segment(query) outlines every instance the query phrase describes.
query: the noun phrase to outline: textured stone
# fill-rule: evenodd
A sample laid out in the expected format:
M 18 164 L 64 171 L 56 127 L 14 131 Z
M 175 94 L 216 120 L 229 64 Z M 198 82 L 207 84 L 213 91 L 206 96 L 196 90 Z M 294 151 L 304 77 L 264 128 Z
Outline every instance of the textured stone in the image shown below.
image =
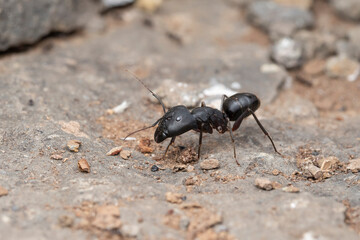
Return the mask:
M 275 2 L 281 5 L 292 7 L 296 7 L 297 8 L 309 10 L 312 6 L 313 4 L 313 0 L 272 0 Z
M 338 78 L 345 79 L 349 81 L 355 81 L 358 77 L 360 73 L 360 66 L 359 62 L 356 61 L 345 56 L 335 56 L 337 57 L 332 57 L 327 60 L 326 65 L 326 72 L 329 77 L 334 78 Z
M 0 0 L 0 51 L 4 51 L 10 47 L 15 47 L 27 44 L 31 44 L 37 41 L 41 38 L 53 32 L 70 32 L 79 29 L 84 25 L 90 14 L 87 10 L 95 8 L 92 5 L 91 1 L 83 0 L 40 0 L 28 1 L 6 0 Z
M 274 43 L 271 53 L 271 58 L 279 64 L 284 66 L 284 67 L 289 69 L 301 66 L 302 62 L 302 49 L 300 44 L 296 41 L 290 38 L 283 38 Z
M 117 155 L 122 151 L 122 147 L 120 146 L 116 147 L 115 147 L 111 149 L 111 150 L 106 153 L 107 156 L 112 156 Z
M 200 163 L 200 165 L 201 169 L 205 170 L 209 170 L 219 168 L 220 166 L 220 164 L 218 160 L 216 159 L 206 159 L 204 160 Z
M 345 18 L 355 20 L 360 20 L 360 1 L 356 0 L 331 0 L 330 3 L 339 14 L 340 15 Z
M 165 195 L 166 201 L 170 202 L 171 203 L 179 204 L 182 203 L 185 198 L 183 197 L 185 196 L 179 193 L 167 192 Z
M 348 34 L 349 44 L 349 50 L 351 54 L 348 56 L 350 56 L 356 59 L 360 60 L 360 27 L 356 27 L 349 30 L 347 36 Z
M 353 159 L 349 161 L 349 165 L 347 166 L 347 170 L 348 169 L 353 172 L 355 173 L 360 171 L 360 158 L 356 159 Z
M 327 57 L 335 53 L 336 49 L 336 40 L 337 40 L 336 36 L 328 32 L 324 32 L 304 30 L 301 30 L 294 34 L 294 39 L 299 42 L 302 48 L 303 52 L 303 57 L 306 59 L 311 59 L 315 57 L 318 58 L 322 58 Z
M 255 179 L 255 186 L 259 188 L 264 190 L 269 191 L 273 189 L 273 184 L 269 179 L 265 178 L 259 178 Z
M 286 37 L 290 36 L 298 30 L 311 27 L 315 23 L 312 14 L 308 11 L 303 9 L 281 5 L 271 1 L 255 1 L 249 5 L 248 10 L 248 18 L 250 22 L 259 27 L 260 27 L 270 34 L 271 39 L 277 40 L 282 37 Z
M 69 151 L 74 152 L 78 152 L 81 144 L 81 141 L 77 140 L 69 140 L 67 143 L 67 147 Z
M 89 173 L 90 171 L 90 166 L 86 159 L 84 158 L 83 158 L 79 160 L 78 163 L 78 167 L 80 171 Z

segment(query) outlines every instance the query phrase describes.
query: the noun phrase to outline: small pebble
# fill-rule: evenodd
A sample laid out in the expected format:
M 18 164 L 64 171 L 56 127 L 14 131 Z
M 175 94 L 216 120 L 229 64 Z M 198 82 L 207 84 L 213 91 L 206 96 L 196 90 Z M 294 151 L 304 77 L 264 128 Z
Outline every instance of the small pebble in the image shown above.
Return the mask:
M 201 169 L 206 170 L 216 169 L 220 167 L 219 161 L 216 159 L 205 159 L 207 160 L 203 160 L 200 164 Z
M 356 173 L 360 171 L 360 158 L 356 159 L 353 159 L 349 161 L 349 165 L 347 166 L 347 170 L 348 169 L 354 173 Z
M 154 172 L 159 171 L 159 167 L 156 165 L 154 165 L 151 167 L 151 171 Z
M 331 156 L 330 157 L 324 158 L 319 159 L 317 162 L 320 167 L 321 170 L 324 171 L 336 170 L 337 166 L 338 168 L 339 159 L 337 157 Z
M 79 150 L 80 144 L 81 146 L 81 141 L 77 140 L 69 140 L 67 143 L 67 148 L 72 152 L 78 152 Z
M 122 150 L 120 154 L 121 158 L 123 158 L 125 160 L 129 159 L 131 155 L 131 151 L 127 150 L 123 150 L 123 152 Z
M 278 169 L 274 169 L 272 172 L 272 174 L 276 176 L 280 174 L 280 171 Z
M 304 168 L 308 170 L 315 179 L 319 179 L 323 178 L 323 173 L 320 168 L 319 168 L 313 164 L 309 164 Z
M 123 235 L 128 238 L 136 238 L 140 231 L 140 229 L 139 225 L 135 225 L 125 224 L 121 226 L 121 231 L 122 235 Z
M 78 162 L 78 166 L 80 170 L 80 171 L 89 173 L 90 171 L 90 166 L 86 159 L 84 158 L 80 159 Z
M 269 179 L 265 178 L 258 178 L 256 179 L 255 180 L 255 186 L 259 188 L 264 190 L 269 191 L 273 189 L 273 185 L 271 181 Z
M 303 54 L 301 45 L 296 41 L 290 38 L 282 38 L 275 43 L 272 48 L 271 55 L 272 59 L 278 63 L 289 69 L 301 66 Z
M 283 188 L 282 187 L 282 191 L 290 193 L 299 193 L 300 191 L 300 189 L 296 187 L 292 186 L 288 186 Z
M 326 65 L 326 72 L 329 77 L 336 78 L 341 78 L 346 79 L 349 81 L 354 81 L 359 77 L 360 71 L 360 63 L 355 60 L 348 58 L 344 56 L 338 56 L 336 57 L 332 57 L 327 60 Z
M 8 194 L 8 190 L 4 188 L 1 186 L 0 187 L 0 197 L 3 196 L 9 195 Z
M 110 150 L 110 151 L 105 154 L 108 156 L 113 156 L 118 154 L 122 151 L 122 147 L 120 146 L 116 147 L 115 147 Z
M 61 155 L 57 154 L 53 154 L 49 157 L 52 159 L 57 160 L 62 160 L 63 158 Z
M 171 203 L 179 204 L 183 202 L 186 198 L 184 198 L 185 196 L 179 193 L 176 193 L 168 192 L 165 194 L 166 200 L 167 201 Z

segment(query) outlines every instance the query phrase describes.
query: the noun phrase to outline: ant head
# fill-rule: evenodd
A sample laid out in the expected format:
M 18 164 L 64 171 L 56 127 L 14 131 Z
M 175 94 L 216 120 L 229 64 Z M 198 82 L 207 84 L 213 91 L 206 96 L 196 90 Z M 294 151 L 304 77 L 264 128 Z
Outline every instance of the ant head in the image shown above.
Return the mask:
M 183 105 L 181 105 L 170 108 L 161 119 L 157 128 L 154 135 L 154 138 L 157 143 L 164 141 L 167 137 L 174 137 L 182 134 L 190 130 L 197 128 L 196 120 L 191 114 L 189 110 Z

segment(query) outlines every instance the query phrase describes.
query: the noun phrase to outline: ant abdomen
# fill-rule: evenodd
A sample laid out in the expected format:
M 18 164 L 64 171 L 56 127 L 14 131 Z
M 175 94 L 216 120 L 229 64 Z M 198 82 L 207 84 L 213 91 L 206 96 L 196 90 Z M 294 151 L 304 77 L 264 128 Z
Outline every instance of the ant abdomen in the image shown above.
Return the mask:
M 235 121 L 245 112 L 247 112 L 243 118 L 244 118 L 250 115 L 251 113 L 246 110 L 251 109 L 254 113 L 260 106 L 260 102 L 259 98 L 255 95 L 250 93 L 238 93 L 234 95 L 225 99 L 223 103 L 223 110 L 228 117 L 230 121 Z

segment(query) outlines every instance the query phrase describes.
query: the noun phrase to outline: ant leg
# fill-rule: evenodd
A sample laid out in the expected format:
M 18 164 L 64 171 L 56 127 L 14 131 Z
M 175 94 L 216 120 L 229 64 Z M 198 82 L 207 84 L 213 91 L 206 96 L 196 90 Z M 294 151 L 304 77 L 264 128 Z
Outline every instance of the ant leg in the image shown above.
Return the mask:
M 176 137 L 172 137 L 170 142 L 167 147 L 163 156 L 162 159 L 164 159 L 171 144 L 172 145 L 174 142 Z
M 223 104 L 226 98 L 227 100 L 228 96 L 224 94 L 222 97 L 220 111 L 223 112 Z
M 198 161 L 200 158 L 201 147 L 202 141 L 202 130 L 200 129 L 199 143 L 198 150 Z
M 151 128 L 157 125 L 158 123 L 162 118 L 161 118 L 159 119 L 155 122 L 155 123 L 150 126 L 137 130 L 129 134 L 124 138 L 123 139 L 123 140 L 127 140 L 125 139 L 132 135 L 138 132 Z
M 240 126 L 244 118 L 248 116 L 249 112 L 248 111 L 249 109 L 245 111 L 238 117 L 233 125 L 232 130 L 233 131 L 237 130 Z
M 252 110 L 248 108 L 248 110 L 253 116 L 259 126 L 263 132 L 269 139 L 270 140 L 275 151 L 277 153 L 282 156 L 283 155 L 279 152 L 278 152 L 272 139 L 269 134 L 262 125 L 258 119 L 255 114 Z
M 234 158 L 238 166 L 240 166 L 240 164 L 237 159 L 236 154 L 235 143 L 234 138 L 230 124 L 230 121 L 228 121 L 228 125 L 230 136 L 232 142 L 233 148 Z

